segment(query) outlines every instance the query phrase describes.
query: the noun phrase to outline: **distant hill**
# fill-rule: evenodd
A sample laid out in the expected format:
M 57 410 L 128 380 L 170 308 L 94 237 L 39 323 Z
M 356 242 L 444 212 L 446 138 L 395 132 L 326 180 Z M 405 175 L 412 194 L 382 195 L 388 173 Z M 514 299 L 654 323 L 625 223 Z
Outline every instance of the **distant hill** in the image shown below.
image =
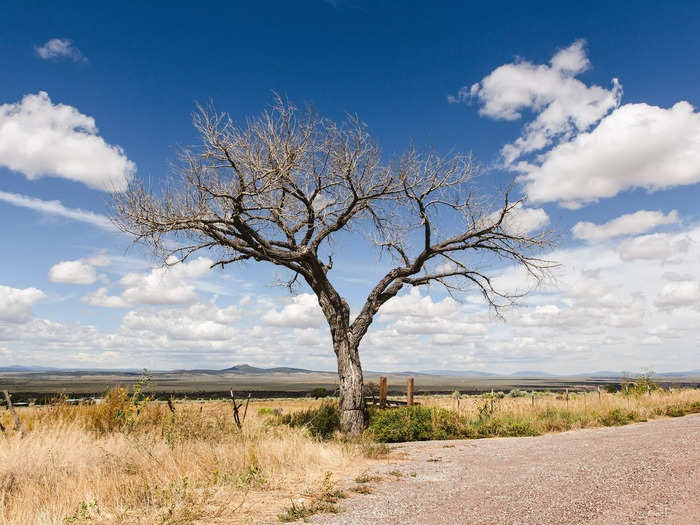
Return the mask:
M 273 373 L 288 374 L 304 373 L 307 374 L 328 373 L 330 372 L 322 372 L 298 368 L 284 367 L 262 368 L 251 366 L 247 364 L 242 364 L 240 365 L 236 365 L 219 371 L 222 372 L 226 372 L 238 374 L 245 374 L 256 375 Z
M 43 372 L 60 371 L 64 369 L 36 366 L 30 366 L 12 365 L 10 366 L 0 367 L 0 372 L 25 372 L 23 373 L 32 372 Z
M 442 376 L 451 377 L 482 377 L 497 376 L 498 374 L 487 372 L 475 370 L 458 370 L 454 371 L 448 370 L 428 370 L 421 372 L 405 372 L 405 374 L 428 375 Z
M 509 377 L 534 379 L 541 378 L 565 378 L 563 377 L 598 379 L 620 379 L 625 376 L 625 372 L 609 370 L 574 374 L 556 374 L 535 370 L 527 370 L 519 371 L 509 374 L 502 374 L 477 370 L 447 370 L 429 369 L 422 371 L 385 372 L 365 370 L 364 375 L 369 376 L 383 375 L 390 376 L 429 376 L 463 378 L 476 377 L 489 378 L 505 378 Z M 320 371 L 290 367 L 279 367 L 265 368 L 253 366 L 246 364 L 240 364 L 217 370 L 207 369 L 148 370 L 153 373 L 180 374 L 198 374 L 207 375 L 234 374 L 244 376 L 260 376 L 276 374 L 283 375 L 306 374 L 334 374 L 336 371 Z M 60 375 L 65 374 L 85 373 L 102 374 L 127 374 L 131 375 L 143 373 L 140 369 L 55 368 L 51 367 L 13 365 L 0 367 L 0 373 L 48 373 Z M 660 379 L 667 378 L 700 377 L 700 369 L 675 372 L 654 373 L 653 377 Z M 626 372 L 628 376 L 634 378 L 639 374 Z
M 510 377 L 526 377 L 530 378 L 551 377 L 557 377 L 553 374 L 541 371 L 529 371 L 520 371 L 510 374 Z

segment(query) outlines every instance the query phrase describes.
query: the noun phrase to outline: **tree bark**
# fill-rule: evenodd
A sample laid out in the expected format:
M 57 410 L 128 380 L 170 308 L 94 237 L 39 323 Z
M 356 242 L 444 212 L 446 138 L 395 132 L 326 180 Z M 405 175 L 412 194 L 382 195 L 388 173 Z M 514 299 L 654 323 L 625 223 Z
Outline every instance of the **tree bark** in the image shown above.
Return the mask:
M 353 343 L 347 335 L 339 340 L 334 340 L 334 348 L 337 358 L 338 372 L 340 384 L 340 397 L 339 402 L 341 431 L 350 436 L 359 436 L 365 428 L 364 413 L 363 378 L 358 349 L 358 344 Z

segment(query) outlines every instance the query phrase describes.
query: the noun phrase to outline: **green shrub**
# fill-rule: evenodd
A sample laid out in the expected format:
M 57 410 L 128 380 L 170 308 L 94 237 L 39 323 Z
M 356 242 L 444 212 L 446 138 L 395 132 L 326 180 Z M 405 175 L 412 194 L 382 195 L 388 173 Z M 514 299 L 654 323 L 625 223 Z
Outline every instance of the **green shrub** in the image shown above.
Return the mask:
M 677 406 L 668 406 L 665 411 L 665 415 L 672 417 L 680 417 L 686 415 L 686 411 L 681 407 Z
M 508 397 L 515 398 L 523 397 L 527 397 L 529 395 L 527 391 L 522 391 L 516 388 L 517 389 L 513 389 L 508 393 Z
M 278 423 L 288 425 L 292 427 L 306 427 L 311 435 L 323 439 L 328 439 L 332 436 L 334 432 L 340 429 L 340 416 L 338 404 L 335 402 L 324 402 L 319 408 L 304 410 L 278 416 Z
M 309 397 L 313 397 L 316 399 L 324 397 L 326 397 L 329 395 L 329 391 L 325 388 L 321 387 L 316 387 L 309 392 Z
M 617 408 L 612 410 L 607 414 L 601 417 L 601 423 L 606 426 L 612 426 L 625 425 L 633 422 L 636 420 L 636 416 L 634 412 L 621 409 Z
M 278 416 L 282 414 L 282 410 L 280 408 L 260 407 L 258 410 L 258 415 L 269 415 Z
M 391 442 L 418 441 L 434 439 L 432 419 L 433 409 L 417 406 L 383 410 L 378 410 L 370 412 L 369 424 L 366 432 L 380 442 Z
M 475 437 L 483 438 L 496 437 L 512 437 L 535 436 L 540 434 L 531 424 L 528 420 L 520 420 L 497 418 L 477 422 L 474 427 Z
M 605 386 L 605 391 L 608 393 L 614 394 L 615 393 L 619 390 L 619 385 L 615 384 L 608 384 L 606 385 Z

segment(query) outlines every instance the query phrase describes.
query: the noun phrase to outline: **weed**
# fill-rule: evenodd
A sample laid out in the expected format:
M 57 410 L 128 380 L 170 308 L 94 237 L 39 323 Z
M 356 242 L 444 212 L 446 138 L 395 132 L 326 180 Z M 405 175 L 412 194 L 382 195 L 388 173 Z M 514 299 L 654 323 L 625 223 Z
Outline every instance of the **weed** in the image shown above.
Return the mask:
M 381 481 L 383 478 L 379 476 L 375 475 L 371 475 L 368 473 L 364 473 L 361 475 L 356 477 L 354 481 L 359 484 L 369 483 L 372 482 Z
M 372 491 L 373 492 L 371 488 L 365 485 L 358 485 L 356 486 L 351 488 L 352 491 L 361 494 L 365 495 L 372 494 Z
M 291 427 L 305 427 L 313 437 L 317 437 L 321 439 L 329 439 L 334 433 L 340 429 L 340 415 L 337 402 L 324 402 L 319 408 L 315 408 L 295 412 L 279 416 L 277 422 L 280 424 L 285 424 Z
M 605 426 L 616 426 L 625 425 L 634 422 L 637 418 L 634 412 L 618 408 L 612 410 L 602 417 L 601 418 L 601 423 Z

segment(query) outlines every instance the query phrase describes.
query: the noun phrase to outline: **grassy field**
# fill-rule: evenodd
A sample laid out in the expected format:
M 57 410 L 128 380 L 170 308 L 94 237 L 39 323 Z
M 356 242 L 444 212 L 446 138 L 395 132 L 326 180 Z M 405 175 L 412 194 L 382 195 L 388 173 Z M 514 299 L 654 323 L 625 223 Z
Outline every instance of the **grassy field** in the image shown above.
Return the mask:
M 381 463 L 402 461 L 370 438 L 348 443 L 339 436 L 323 441 L 310 436 L 306 428 L 276 424 L 278 416 L 320 406 L 323 401 L 282 399 L 252 400 L 241 432 L 235 425 L 231 401 L 175 402 L 173 415 L 165 403 L 149 401 L 146 393 L 136 388 L 137 392 L 115 389 L 101 405 L 69 405 L 61 402 L 50 406 L 19 407 L 18 414 L 27 435 L 21 439 L 7 410 L 0 411 L 0 419 L 8 434 L 0 440 L 0 524 L 145 523 L 248 523 L 298 517 L 318 510 L 332 511 L 337 498 L 371 492 L 371 482 L 359 485 L 355 481 L 373 481 L 373 472 Z M 492 435 L 509 435 L 508 427 L 494 422 L 527 421 L 536 433 L 618 424 L 686 413 L 695 406 L 700 411 L 700 389 L 629 396 L 610 394 L 571 395 L 568 400 L 555 394 L 530 397 L 464 397 L 460 399 L 448 396 L 417 396 L 416 400 L 434 417 L 440 412 L 453 420 L 482 424 Z M 374 414 L 400 414 L 397 408 Z

